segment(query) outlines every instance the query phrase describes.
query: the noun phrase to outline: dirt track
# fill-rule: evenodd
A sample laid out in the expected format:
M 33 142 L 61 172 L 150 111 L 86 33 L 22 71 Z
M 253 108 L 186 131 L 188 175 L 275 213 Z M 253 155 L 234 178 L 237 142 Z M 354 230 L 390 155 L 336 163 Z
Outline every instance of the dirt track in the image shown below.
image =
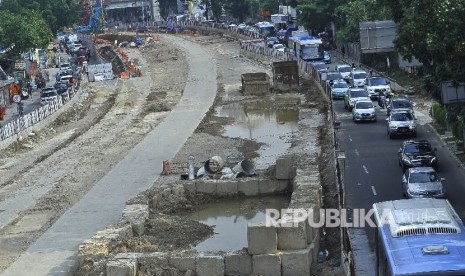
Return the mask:
M 89 83 L 85 85 L 77 103 L 72 106 L 67 106 L 67 111 L 58 119 L 1 153 L 0 170 L 0 201 L 17 197 L 23 194 L 29 194 L 34 199 L 19 210 L 17 218 L 0 230 L 0 272 L 4 270 L 71 206 L 75 203 L 102 177 L 165 116 L 181 97 L 188 70 L 188 62 L 182 52 L 162 42 L 139 49 L 126 49 L 129 55 L 142 69 L 144 76 L 125 81 L 117 80 L 100 83 Z M 208 48 L 215 53 L 218 64 L 218 75 L 219 91 L 215 106 L 225 102 L 235 102 L 240 86 L 240 74 L 254 72 L 270 72 L 271 66 L 241 57 L 237 41 L 223 36 L 187 37 Z M 174 159 L 174 161 L 186 160 L 188 155 L 194 154 L 201 159 L 210 157 L 212 153 L 211 148 L 227 149 L 230 155 L 242 153 L 248 158 L 256 157 L 261 144 L 250 140 L 222 137 L 223 125 L 234 123 L 232 118 L 217 117 L 213 109 Z M 319 93 L 310 93 L 312 87 L 308 86 L 303 91 L 307 96 L 308 107 L 323 107 Z M 331 237 L 331 241 L 325 247 L 336 253 L 338 244 L 337 237 Z M 295 151 L 307 145 L 296 137 L 291 138 Z M 330 275 L 337 275 L 336 269 L 330 268 Z M 331 267 L 339 264 L 337 258 L 331 263 Z M 327 192 L 333 194 L 330 186 Z M 318 273 L 326 270 L 318 268 Z M 205 233 L 212 230 L 204 228 Z

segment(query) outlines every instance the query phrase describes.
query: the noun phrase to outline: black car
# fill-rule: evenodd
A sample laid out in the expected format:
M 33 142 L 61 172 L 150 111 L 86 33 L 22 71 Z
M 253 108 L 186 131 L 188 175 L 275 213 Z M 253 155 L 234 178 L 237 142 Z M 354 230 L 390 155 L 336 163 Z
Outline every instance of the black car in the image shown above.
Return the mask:
M 67 92 L 68 88 L 68 84 L 64 82 L 56 82 L 54 86 L 55 89 L 59 95 L 63 94 L 63 93 Z
M 406 98 L 402 98 L 397 97 L 390 99 L 390 100 L 387 105 L 387 116 L 389 116 L 392 111 L 405 111 L 412 112 L 413 115 L 413 106 L 412 102 L 408 99 Z
M 438 169 L 438 165 L 437 158 L 435 153 L 437 149 L 431 147 L 430 143 L 426 140 L 409 140 L 403 142 L 402 146 L 398 152 L 399 160 L 399 164 L 402 168 L 403 173 L 406 169 L 414 167 L 432 167 L 436 170 Z

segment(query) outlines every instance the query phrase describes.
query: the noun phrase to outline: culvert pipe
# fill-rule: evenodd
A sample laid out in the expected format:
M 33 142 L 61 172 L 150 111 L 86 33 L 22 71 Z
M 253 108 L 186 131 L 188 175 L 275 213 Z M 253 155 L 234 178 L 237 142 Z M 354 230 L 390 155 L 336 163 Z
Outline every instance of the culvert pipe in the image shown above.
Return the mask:
M 256 171 L 255 165 L 253 162 L 247 159 L 245 159 L 237 164 L 237 165 L 233 167 L 233 171 L 237 173 L 243 173 L 249 176 L 255 175 L 255 169 Z

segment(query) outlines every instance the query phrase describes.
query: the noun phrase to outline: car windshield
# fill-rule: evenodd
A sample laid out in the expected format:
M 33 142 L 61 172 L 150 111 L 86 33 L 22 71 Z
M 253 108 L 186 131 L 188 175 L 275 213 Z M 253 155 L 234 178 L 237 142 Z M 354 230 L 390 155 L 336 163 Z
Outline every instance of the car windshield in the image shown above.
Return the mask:
M 349 88 L 348 84 L 344 82 L 338 82 L 340 83 L 336 83 L 332 86 L 335 88 Z
M 432 171 L 428 171 L 426 172 L 415 172 L 411 173 L 409 179 L 409 183 L 422 183 L 435 182 L 439 182 L 440 180 L 436 172 Z
M 334 74 L 335 73 L 331 74 L 327 74 L 327 80 L 333 80 L 342 79 L 342 76 L 338 73 Z
M 392 103 L 392 107 L 395 108 L 411 108 L 412 106 L 410 101 L 404 100 L 393 100 Z
M 368 109 L 373 108 L 373 104 L 370 102 L 357 102 L 356 105 L 356 109 Z
M 314 68 L 318 69 L 316 70 L 327 69 L 326 64 L 318 64 L 314 65 Z
M 352 90 L 351 92 L 350 90 L 350 94 L 352 98 L 361 97 L 368 97 L 368 95 L 367 91 L 363 90 Z
M 57 96 L 57 92 L 56 91 L 53 91 L 49 92 L 43 92 L 41 96 L 42 97 L 50 97 Z
M 372 86 L 381 85 L 387 85 L 388 83 L 386 79 L 384 78 L 372 78 L 371 77 L 370 82 Z
M 356 73 L 358 74 L 354 74 L 353 78 L 356 79 L 365 79 L 366 77 L 366 73 Z
M 340 72 L 344 73 L 351 72 L 352 70 L 352 68 L 350 67 L 341 67 L 337 70 Z
M 391 121 L 409 121 L 413 120 L 413 118 L 412 114 L 408 113 L 393 113 L 391 116 Z
M 404 149 L 404 152 L 407 153 L 427 153 L 431 152 L 431 148 L 429 144 L 421 143 L 416 143 L 412 144 L 407 144 Z

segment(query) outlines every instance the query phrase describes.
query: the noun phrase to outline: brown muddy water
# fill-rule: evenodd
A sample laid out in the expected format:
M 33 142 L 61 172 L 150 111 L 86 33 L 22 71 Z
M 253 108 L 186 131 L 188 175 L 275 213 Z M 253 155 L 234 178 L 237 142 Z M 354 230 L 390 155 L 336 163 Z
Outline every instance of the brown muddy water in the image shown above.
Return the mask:
M 208 239 L 198 244 L 195 249 L 200 252 L 221 251 L 225 252 L 239 250 L 247 246 L 247 224 L 251 222 L 265 222 L 266 217 L 265 214 L 267 208 L 277 209 L 280 210 L 287 207 L 290 201 L 290 196 L 280 195 L 278 196 L 271 196 L 255 197 L 229 200 L 218 203 L 207 204 L 201 207 L 201 209 L 185 215 L 186 217 L 214 227 L 215 234 Z
M 267 99 L 263 100 L 243 103 L 234 103 L 218 107 L 216 111 L 217 116 L 235 118 L 235 124 L 224 126 L 223 136 L 234 138 L 241 138 L 263 143 L 258 152 L 259 156 L 254 160 L 257 169 L 265 169 L 274 164 L 277 158 L 288 150 L 291 145 L 291 139 L 298 131 L 299 112 L 297 108 L 297 104 L 292 105 L 292 103 Z

